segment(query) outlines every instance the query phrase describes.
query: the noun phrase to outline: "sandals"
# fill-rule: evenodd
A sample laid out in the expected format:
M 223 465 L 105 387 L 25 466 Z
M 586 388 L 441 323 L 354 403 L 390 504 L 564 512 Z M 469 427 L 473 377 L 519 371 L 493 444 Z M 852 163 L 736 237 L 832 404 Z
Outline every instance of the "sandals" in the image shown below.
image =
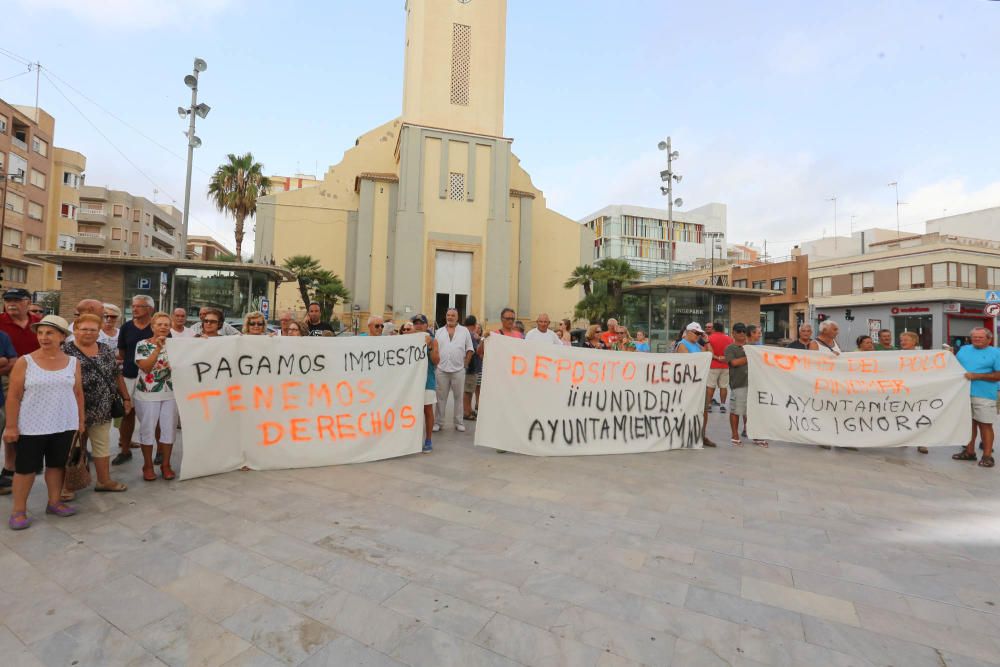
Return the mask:
M 62 491 L 60 495 L 60 500 L 63 502 L 69 502 L 75 500 L 76 495 L 75 492 L 69 491 Z
M 739 438 L 731 438 L 730 442 L 733 446 L 738 447 L 742 447 L 743 445 L 742 440 Z
M 169 465 L 161 466 L 161 472 L 163 479 L 168 481 L 176 479 L 176 473 L 171 469 Z
M 96 484 L 94 488 L 94 492 L 123 492 L 127 490 L 127 485 L 123 483 L 115 481 L 113 481 L 107 485 Z
M 703 440 L 703 447 L 707 447 L 714 448 L 717 446 L 713 441 L 706 437 L 704 437 Z
M 50 514 L 62 517 L 67 517 L 75 515 L 77 513 L 77 509 L 61 501 L 54 505 L 48 504 L 46 508 L 46 514 Z
M 755 445 L 762 448 L 768 448 L 770 443 L 766 440 L 758 439 L 754 439 L 753 441 L 754 445 Z
M 113 466 L 117 466 L 125 463 L 131 461 L 133 456 L 130 452 L 128 453 L 121 452 L 112 459 L 111 464 Z
M 977 461 L 977 456 L 975 452 L 969 452 L 963 448 L 961 452 L 952 455 L 952 460 L 967 461 Z
M 979 467 L 990 468 L 994 467 L 994 457 L 991 455 L 984 455 L 978 463 Z
M 154 469 L 151 467 L 144 467 L 142 473 L 143 471 L 143 480 L 149 482 L 156 481 L 157 478 Z

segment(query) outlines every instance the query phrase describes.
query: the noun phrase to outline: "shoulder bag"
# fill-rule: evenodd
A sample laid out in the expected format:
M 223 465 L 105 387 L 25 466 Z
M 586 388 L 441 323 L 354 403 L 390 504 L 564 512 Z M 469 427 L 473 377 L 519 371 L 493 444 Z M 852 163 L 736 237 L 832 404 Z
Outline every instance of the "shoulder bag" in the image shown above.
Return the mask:
M 65 477 L 64 486 L 66 490 L 75 492 L 90 486 L 92 482 L 92 478 L 89 466 L 89 458 L 86 450 L 82 445 L 79 431 L 75 432 L 65 468 Z

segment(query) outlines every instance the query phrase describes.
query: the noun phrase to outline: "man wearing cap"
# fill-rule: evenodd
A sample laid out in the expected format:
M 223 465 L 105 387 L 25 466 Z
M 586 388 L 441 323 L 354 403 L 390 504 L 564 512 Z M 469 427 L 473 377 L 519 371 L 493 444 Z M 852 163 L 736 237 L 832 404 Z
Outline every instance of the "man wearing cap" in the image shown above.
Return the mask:
M 13 288 L 5 291 L 3 295 L 4 305 L 4 311 L 0 316 L 0 329 L 10 337 L 18 356 L 22 356 L 39 349 L 39 344 L 36 335 L 29 325 L 42 319 L 36 315 L 30 314 L 31 296 L 27 290 L 22 288 Z
M 700 324 L 696 322 L 692 322 L 687 326 L 676 350 L 679 353 L 698 353 L 706 350 L 698 343 L 698 338 L 706 335 Z M 706 447 L 716 447 L 716 444 L 707 437 L 707 430 L 710 395 L 711 390 L 707 390 L 704 403 L 703 426 L 703 445 Z
M 42 317 L 28 312 L 31 305 L 31 294 L 24 288 L 10 288 L 3 293 L 4 311 L 0 316 L 0 332 L 6 335 L 9 345 L 0 350 L 4 360 L 0 375 L 8 376 L 16 357 L 28 354 L 39 348 L 37 337 L 30 325 L 40 321 Z M 0 474 L 0 495 L 10 493 L 15 457 L 13 444 L 4 443 L 4 463 L 3 470 Z M 15 356 L 10 357 L 11 346 Z M 0 420 L 5 421 L 5 414 Z
M 415 331 L 424 334 L 428 352 L 428 370 L 425 385 L 424 406 L 425 428 L 425 437 L 422 452 L 432 452 L 432 437 L 434 422 L 434 409 L 437 402 L 436 385 L 436 366 L 440 359 L 437 342 L 428 332 L 428 321 L 426 315 L 418 314 L 411 319 Z

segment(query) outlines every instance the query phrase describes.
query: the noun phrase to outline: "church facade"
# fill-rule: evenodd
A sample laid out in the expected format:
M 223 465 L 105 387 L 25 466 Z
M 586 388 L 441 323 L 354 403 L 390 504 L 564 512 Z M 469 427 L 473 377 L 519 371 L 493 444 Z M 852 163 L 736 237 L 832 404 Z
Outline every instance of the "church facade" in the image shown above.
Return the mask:
M 497 323 L 501 308 L 512 306 L 526 322 L 545 311 L 553 318 L 570 317 L 581 293 L 562 287 L 575 266 L 593 261 L 593 233 L 586 227 L 547 208 L 545 199 L 511 150 L 511 139 L 503 135 L 506 0 L 408 0 L 406 7 L 406 44 L 402 116 L 362 135 L 337 165 L 331 166 L 316 186 L 272 194 L 258 202 L 254 261 L 280 263 L 293 255 L 311 255 L 344 280 L 352 301 L 338 308 L 338 315 L 349 325 L 352 315 L 363 324 L 369 313 L 400 321 L 420 312 L 441 322 L 448 307 Z M 280 287 L 274 311 L 304 309 L 294 284 Z

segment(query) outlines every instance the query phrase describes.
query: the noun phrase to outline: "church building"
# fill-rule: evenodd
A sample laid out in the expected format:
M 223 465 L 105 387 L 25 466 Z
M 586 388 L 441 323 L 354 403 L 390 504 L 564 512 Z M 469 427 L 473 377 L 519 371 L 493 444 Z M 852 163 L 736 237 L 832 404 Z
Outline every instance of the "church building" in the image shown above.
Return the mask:
M 562 287 L 574 268 L 593 260 L 593 231 L 547 208 L 545 200 L 511 150 L 512 139 L 503 135 L 507 0 L 408 0 L 406 4 L 406 41 L 402 116 L 364 134 L 313 187 L 277 192 L 258 201 L 254 261 L 280 264 L 293 255 L 310 255 L 341 277 L 352 299 L 336 310 L 347 325 L 354 315 L 363 327 L 369 313 L 400 321 L 420 312 L 441 323 L 449 306 L 497 324 L 502 307 L 511 306 L 525 322 L 546 311 L 553 319 L 570 316 L 582 293 Z M 294 283 L 280 286 L 274 311 L 305 309 Z

